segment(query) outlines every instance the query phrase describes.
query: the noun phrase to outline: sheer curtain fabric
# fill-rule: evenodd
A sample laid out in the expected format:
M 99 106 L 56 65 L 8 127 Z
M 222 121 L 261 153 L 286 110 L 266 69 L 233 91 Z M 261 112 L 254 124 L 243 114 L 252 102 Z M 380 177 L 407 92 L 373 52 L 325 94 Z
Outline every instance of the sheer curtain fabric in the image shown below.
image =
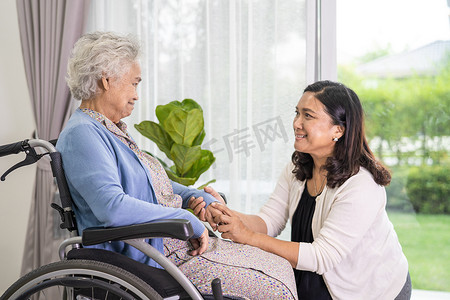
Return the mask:
M 217 162 L 199 179 L 197 186 L 213 178 L 217 180 L 212 186 L 226 194 L 231 207 L 246 212 L 257 212 L 270 195 L 282 168 L 289 160 L 294 150 L 292 124 L 296 105 L 306 84 L 306 13 L 306 0 L 261 1 L 213 0 L 132 0 L 92 0 L 87 31 L 101 30 L 135 34 L 142 41 L 143 51 L 141 62 L 143 81 L 140 88 L 140 99 L 132 115 L 125 120 L 131 129 L 131 133 L 141 148 L 157 154 L 160 158 L 166 158 L 151 141 L 142 136 L 131 126 L 144 120 L 156 120 L 154 112 L 157 105 L 187 98 L 195 99 L 204 109 L 206 136 L 203 147 L 212 150 Z

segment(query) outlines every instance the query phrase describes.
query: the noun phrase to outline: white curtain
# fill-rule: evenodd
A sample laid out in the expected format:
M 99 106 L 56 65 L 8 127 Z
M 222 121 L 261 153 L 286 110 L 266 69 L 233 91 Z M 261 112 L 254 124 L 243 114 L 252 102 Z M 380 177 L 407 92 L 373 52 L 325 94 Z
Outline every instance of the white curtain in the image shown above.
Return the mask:
M 136 34 L 142 41 L 144 53 L 141 59 L 143 83 L 140 88 L 140 99 L 132 116 L 125 120 L 131 130 L 131 134 L 142 148 L 165 158 L 152 142 L 134 130 L 133 125 L 144 120 L 156 120 L 154 110 L 157 105 L 187 98 L 195 99 L 203 108 L 205 120 L 206 136 L 203 147 L 212 150 L 216 157 L 216 164 L 197 181 L 197 186 L 213 178 L 217 180 L 212 186 L 226 194 L 231 207 L 240 211 L 255 213 L 268 198 L 275 185 L 281 170 L 290 159 L 293 149 L 292 121 L 296 105 L 306 84 L 306 37 L 307 17 L 306 0 L 134 0 L 92 0 L 88 25 L 88 31 L 103 30 Z

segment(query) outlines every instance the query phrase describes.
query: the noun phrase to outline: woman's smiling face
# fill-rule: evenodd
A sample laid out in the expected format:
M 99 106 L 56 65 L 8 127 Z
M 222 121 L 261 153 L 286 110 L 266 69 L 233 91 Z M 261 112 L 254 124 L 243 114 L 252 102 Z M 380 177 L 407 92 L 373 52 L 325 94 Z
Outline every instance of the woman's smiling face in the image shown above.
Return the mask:
M 304 92 L 296 107 L 296 114 L 293 123 L 293 127 L 295 135 L 295 141 L 294 146 L 297 151 L 310 154 L 315 159 L 326 158 L 332 156 L 335 144 L 334 138 L 340 138 L 343 133 L 342 127 L 333 124 L 332 119 L 325 110 L 325 106 L 316 98 L 312 92 Z

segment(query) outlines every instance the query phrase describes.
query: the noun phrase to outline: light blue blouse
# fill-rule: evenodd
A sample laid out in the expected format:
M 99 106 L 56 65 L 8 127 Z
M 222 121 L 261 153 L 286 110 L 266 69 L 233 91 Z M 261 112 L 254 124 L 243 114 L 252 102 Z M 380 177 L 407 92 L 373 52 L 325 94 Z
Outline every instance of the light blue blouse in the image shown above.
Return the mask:
M 184 209 L 167 207 L 158 204 L 154 192 L 149 171 L 132 150 L 99 122 L 77 109 L 60 135 L 57 144 L 57 150 L 61 152 L 63 164 L 69 188 L 74 204 L 74 211 L 76 216 L 78 229 L 80 233 L 85 229 L 91 227 L 109 227 L 135 224 L 164 219 L 186 219 L 190 221 L 194 230 L 194 238 L 198 238 L 204 231 L 205 227 L 193 214 Z M 146 264 L 159 267 L 156 263 L 141 252 L 119 240 L 94 246 L 93 247 L 115 251 Z M 203 197 L 208 205 L 216 200 L 208 193 L 172 182 L 173 192 L 181 196 L 183 200 L 183 208 L 187 208 L 187 202 L 191 196 Z M 163 242 L 161 238 L 149 239 L 150 244 L 163 253 Z

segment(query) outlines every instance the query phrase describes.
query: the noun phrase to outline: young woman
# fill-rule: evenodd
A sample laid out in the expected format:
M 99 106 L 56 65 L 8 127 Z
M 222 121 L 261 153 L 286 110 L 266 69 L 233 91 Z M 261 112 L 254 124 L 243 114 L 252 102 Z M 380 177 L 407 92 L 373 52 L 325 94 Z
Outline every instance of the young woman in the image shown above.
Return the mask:
M 403 253 L 396 234 L 385 210 L 386 202 L 385 186 L 390 183 L 391 177 L 389 172 L 372 154 L 365 136 L 363 122 L 363 111 L 359 98 L 353 91 L 342 84 L 329 81 L 320 81 L 307 86 L 295 109 L 293 125 L 295 140 L 292 160 L 283 171 L 272 195 L 257 215 L 248 215 L 236 212 L 221 204 L 214 203 L 204 210 L 202 201 L 194 200 L 189 204 L 200 218 L 206 219 L 221 232 L 223 238 L 258 247 L 287 259 L 294 268 L 299 299 L 410 299 L 411 289 L 407 260 Z M 289 219 L 292 226 L 291 241 L 283 241 L 275 238 L 284 228 Z M 215 190 L 209 189 L 210 193 L 219 198 Z

